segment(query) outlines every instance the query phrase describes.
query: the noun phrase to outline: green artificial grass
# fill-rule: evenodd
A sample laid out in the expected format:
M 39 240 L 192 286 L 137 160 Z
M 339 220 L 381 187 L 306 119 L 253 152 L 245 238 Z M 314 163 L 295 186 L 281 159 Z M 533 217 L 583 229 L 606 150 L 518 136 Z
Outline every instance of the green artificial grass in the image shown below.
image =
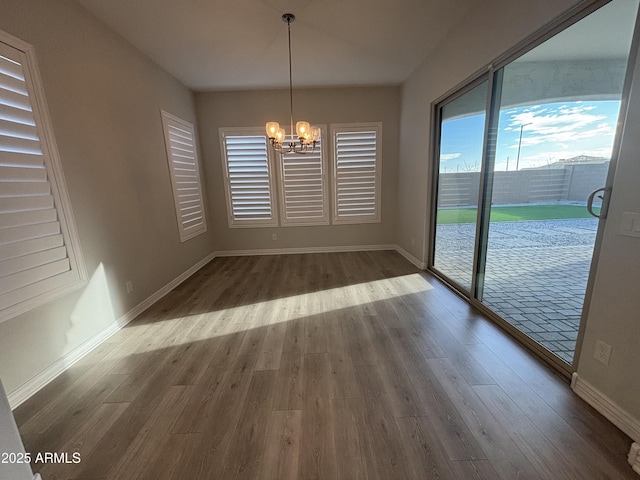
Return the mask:
M 559 219 L 586 218 L 591 217 L 584 206 L 574 205 L 533 205 L 529 206 L 518 206 L 492 207 L 490 221 L 493 222 L 516 221 L 525 221 Z M 437 224 L 476 223 L 477 208 L 464 208 L 462 209 L 442 209 L 437 212 Z M 595 213 L 599 213 L 599 208 L 594 208 Z

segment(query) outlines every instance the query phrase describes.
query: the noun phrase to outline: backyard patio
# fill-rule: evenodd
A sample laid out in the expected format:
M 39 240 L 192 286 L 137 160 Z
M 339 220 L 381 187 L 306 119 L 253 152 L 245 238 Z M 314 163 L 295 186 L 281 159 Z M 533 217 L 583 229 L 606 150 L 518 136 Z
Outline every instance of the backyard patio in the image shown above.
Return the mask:
M 489 234 L 485 279 L 482 301 L 507 321 L 568 363 L 572 363 L 598 223 L 596 218 L 570 218 L 560 219 L 491 222 Z M 437 224 L 435 267 L 450 278 L 460 282 L 470 284 L 474 245 L 475 223 Z

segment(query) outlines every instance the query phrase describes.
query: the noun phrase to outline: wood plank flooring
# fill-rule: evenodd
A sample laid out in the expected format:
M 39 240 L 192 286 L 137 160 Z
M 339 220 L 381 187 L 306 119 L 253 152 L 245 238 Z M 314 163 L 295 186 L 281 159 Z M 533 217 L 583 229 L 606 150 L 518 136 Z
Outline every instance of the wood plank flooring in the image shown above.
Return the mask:
M 402 480 L 419 479 L 637 479 L 625 459 L 632 441 L 572 393 L 565 379 L 560 378 L 431 276 L 416 269 L 394 251 L 217 258 L 13 412 L 32 458 L 39 452 L 81 453 L 80 464 L 33 464 L 45 480 L 116 479 Z

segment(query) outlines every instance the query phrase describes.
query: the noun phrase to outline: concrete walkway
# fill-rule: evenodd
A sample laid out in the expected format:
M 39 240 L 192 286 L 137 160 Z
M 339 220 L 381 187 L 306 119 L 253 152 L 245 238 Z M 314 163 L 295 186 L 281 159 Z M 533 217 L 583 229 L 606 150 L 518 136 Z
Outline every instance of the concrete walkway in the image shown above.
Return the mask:
M 506 320 L 564 360 L 572 364 L 597 227 L 597 219 L 582 219 L 554 220 L 519 222 L 495 222 L 490 228 L 483 302 Z M 466 287 L 470 288 L 475 224 L 438 225 L 435 268 Z

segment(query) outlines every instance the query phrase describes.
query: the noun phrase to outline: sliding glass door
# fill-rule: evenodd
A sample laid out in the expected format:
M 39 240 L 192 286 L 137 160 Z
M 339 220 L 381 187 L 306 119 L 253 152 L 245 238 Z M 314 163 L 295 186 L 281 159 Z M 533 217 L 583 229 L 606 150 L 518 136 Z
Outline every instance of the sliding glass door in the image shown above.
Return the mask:
M 614 160 L 624 82 L 638 6 L 638 1 L 614 0 L 491 73 L 489 92 L 485 81 L 464 95 L 445 100 L 437 106 L 439 124 L 434 232 L 433 237 L 432 268 L 505 321 L 566 364 L 572 364 L 579 329 L 599 221 L 587 211 L 587 201 L 591 192 L 605 186 Z M 459 108 L 466 96 L 484 86 L 484 105 L 491 105 L 491 109 Z M 484 152 L 480 162 L 470 163 L 466 151 Z M 480 117 L 489 119 L 489 127 L 479 127 Z M 596 202 L 591 209 L 597 216 L 600 205 Z
M 440 135 L 439 140 L 437 206 L 435 214 L 435 224 L 433 265 L 464 291 L 470 292 L 472 285 L 477 215 L 477 203 L 480 185 L 480 171 L 483 155 L 483 141 L 485 129 L 487 92 L 488 82 L 485 80 L 460 94 L 440 108 Z

